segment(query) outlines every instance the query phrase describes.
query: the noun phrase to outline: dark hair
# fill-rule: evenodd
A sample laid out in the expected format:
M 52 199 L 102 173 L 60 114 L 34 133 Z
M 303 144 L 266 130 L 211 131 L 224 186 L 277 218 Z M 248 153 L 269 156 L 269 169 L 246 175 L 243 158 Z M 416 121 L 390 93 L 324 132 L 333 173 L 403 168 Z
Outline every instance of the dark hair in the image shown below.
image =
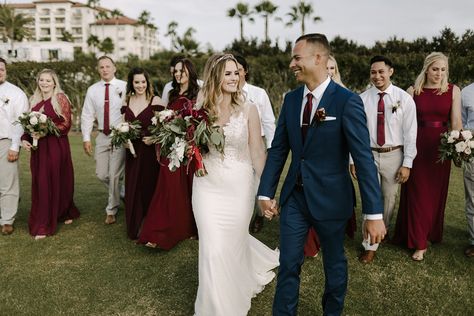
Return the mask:
M 242 64 L 242 66 L 246 73 L 245 78 L 246 81 L 248 81 L 249 77 L 248 64 L 246 60 L 243 56 L 236 54 L 234 54 L 234 57 L 241 66 Z
M 149 74 L 143 68 L 135 67 L 136 68 L 132 68 L 128 74 L 127 80 L 126 95 L 126 99 L 127 103 L 128 103 L 130 96 L 136 94 L 135 90 L 133 86 L 133 80 L 135 75 L 144 75 L 145 78 L 147 83 L 146 94 L 146 96 L 147 100 L 151 100 L 151 99 L 154 95 L 152 84 L 150 82 Z
M 104 55 L 100 56 L 97 60 L 97 63 L 102 60 L 107 59 L 111 61 L 114 66 L 115 66 L 115 64 L 114 60 L 110 57 L 106 55 Z
M 393 68 L 393 65 L 391 60 L 387 57 L 381 55 L 377 55 L 373 57 L 372 57 L 370 61 L 370 66 L 375 63 L 378 62 L 383 62 L 388 66 L 391 68 Z
M 198 77 L 194 64 L 188 58 L 183 58 L 176 63 L 182 63 L 183 67 L 183 71 L 187 69 L 189 80 L 188 85 L 188 89 L 184 92 L 184 96 L 189 99 L 192 100 L 196 99 L 200 88 L 198 82 L 197 83 Z M 180 97 L 180 84 L 176 80 L 175 76 L 173 76 L 172 89 L 169 93 L 169 103 L 173 102 Z
M 5 67 L 7 64 L 7 63 L 5 59 L 1 57 L 0 58 L 0 63 L 4 63 Z
M 185 56 L 183 55 L 174 55 L 171 59 L 169 65 L 170 67 L 174 67 L 179 61 L 185 58 Z
M 296 43 L 303 40 L 312 44 L 318 44 L 322 46 L 323 46 L 323 48 L 327 50 L 329 56 L 330 52 L 331 54 L 331 49 L 328 41 L 326 36 L 324 34 L 318 33 L 308 33 L 310 34 L 305 34 L 297 38 L 298 39 L 294 42 Z

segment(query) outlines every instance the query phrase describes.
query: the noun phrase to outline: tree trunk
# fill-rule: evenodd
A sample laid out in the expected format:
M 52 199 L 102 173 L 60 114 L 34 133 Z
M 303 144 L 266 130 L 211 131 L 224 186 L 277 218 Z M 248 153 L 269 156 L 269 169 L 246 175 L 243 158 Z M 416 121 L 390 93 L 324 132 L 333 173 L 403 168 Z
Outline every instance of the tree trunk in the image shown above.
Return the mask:
M 243 27 L 243 18 L 240 18 L 240 29 L 241 41 L 244 41 L 244 37 L 243 32 L 244 32 Z
M 303 14 L 302 18 L 302 22 L 301 24 L 302 30 L 302 34 L 300 35 L 304 35 L 305 33 L 305 17 Z
M 269 41 L 268 30 L 268 16 L 265 16 L 265 41 L 267 42 Z

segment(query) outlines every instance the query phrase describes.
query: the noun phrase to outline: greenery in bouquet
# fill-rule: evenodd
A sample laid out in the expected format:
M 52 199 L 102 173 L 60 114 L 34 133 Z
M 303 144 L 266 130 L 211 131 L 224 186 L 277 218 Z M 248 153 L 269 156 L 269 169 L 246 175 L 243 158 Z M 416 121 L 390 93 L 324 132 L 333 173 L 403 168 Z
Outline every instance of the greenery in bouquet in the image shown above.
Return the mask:
M 193 160 L 196 166 L 196 176 L 203 176 L 207 173 L 202 160 L 202 154 L 208 152 L 211 146 L 223 155 L 225 138 L 223 133 L 219 126 L 214 126 L 215 119 L 210 117 L 205 109 L 194 109 L 194 102 L 189 102 L 184 105 L 182 110 L 176 111 L 168 109 L 156 113 L 152 120 L 152 126 L 150 126 L 151 137 L 151 141 L 159 146 L 160 156 L 168 158 L 169 162 L 168 166 L 169 170 L 173 171 L 182 166 L 189 168 L 190 164 Z
M 115 148 L 122 147 L 120 146 L 126 145 L 134 157 L 136 157 L 136 153 L 132 141 L 141 138 L 141 126 L 140 121 L 136 120 L 132 122 L 122 122 L 115 127 L 112 128 L 111 133 L 111 145 Z
M 60 136 L 60 132 L 52 120 L 42 112 L 34 111 L 29 112 L 24 112 L 18 119 L 17 123 L 21 125 L 26 133 L 30 135 L 35 134 L 35 133 L 41 136 L 52 135 L 56 136 Z M 38 145 L 38 139 L 33 137 L 33 149 L 36 149 Z
M 452 160 L 454 164 L 458 167 L 462 166 L 464 162 L 470 161 L 474 155 L 474 144 L 473 135 L 470 130 L 452 130 L 452 131 L 441 134 L 440 144 L 439 149 L 439 161 L 443 162 L 447 160 Z

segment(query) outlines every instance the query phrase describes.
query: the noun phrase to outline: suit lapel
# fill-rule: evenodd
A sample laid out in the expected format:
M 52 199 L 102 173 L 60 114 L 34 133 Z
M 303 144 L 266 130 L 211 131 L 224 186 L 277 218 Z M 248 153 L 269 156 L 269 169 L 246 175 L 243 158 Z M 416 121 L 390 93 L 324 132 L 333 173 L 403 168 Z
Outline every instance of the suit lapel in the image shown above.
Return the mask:
M 326 111 L 326 113 L 328 113 L 328 109 L 331 107 L 333 98 L 334 98 L 336 89 L 336 84 L 331 80 L 322 97 L 318 105 L 317 109 L 322 109 L 323 107 Z M 308 143 L 310 143 L 313 136 L 316 132 L 317 128 L 315 125 L 318 123 L 315 121 L 316 115 L 316 111 L 312 118 L 310 127 L 307 134 L 305 142 L 304 148 L 306 148 Z
M 294 136 L 297 140 L 297 144 L 300 144 L 301 148 L 303 145 L 301 130 L 301 109 L 303 98 L 304 86 L 302 86 L 296 91 L 292 107 L 293 107 L 289 114 L 289 124 L 292 124 L 288 128 L 289 131 L 294 131 L 296 135 Z

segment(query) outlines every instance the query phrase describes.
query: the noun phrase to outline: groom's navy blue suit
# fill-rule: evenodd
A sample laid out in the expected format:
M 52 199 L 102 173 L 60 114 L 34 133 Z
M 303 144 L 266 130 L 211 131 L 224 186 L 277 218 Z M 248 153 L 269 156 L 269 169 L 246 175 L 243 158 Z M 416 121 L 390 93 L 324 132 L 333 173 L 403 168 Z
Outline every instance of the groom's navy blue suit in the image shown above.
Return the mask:
M 347 264 L 343 246 L 345 226 L 353 211 L 353 194 L 350 175 L 348 169 L 350 152 L 356 167 L 364 214 L 381 214 L 383 210 L 382 198 L 370 144 L 363 104 L 359 96 L 331 81 L 327 87 L 318 105 L 318 109 L 324 108 L 327 116 L 336 119 L 319 122 L 314 118 L 303 143 L 301 128 L 301 109 L 303 102 L 303 86 L 291 91 L 285 96 L 274 138 L 261 178 L 258 195 L 273 198 L 286 160 L 290 150 L 292 157 L 291 164 L 280 195 L 281 214 L 280 219 L 280 263 L 277 286 L 273 308 L 273 315 L 296 315 L 298 300 L 300 267 L 304 260 L 303 249 L 309 225 L 314 226 L 320 238 L 322 247 L 325 276 L 325 289 L 322 302 L 325 315 L 339 315 L 342 311 L 347 285 Z

